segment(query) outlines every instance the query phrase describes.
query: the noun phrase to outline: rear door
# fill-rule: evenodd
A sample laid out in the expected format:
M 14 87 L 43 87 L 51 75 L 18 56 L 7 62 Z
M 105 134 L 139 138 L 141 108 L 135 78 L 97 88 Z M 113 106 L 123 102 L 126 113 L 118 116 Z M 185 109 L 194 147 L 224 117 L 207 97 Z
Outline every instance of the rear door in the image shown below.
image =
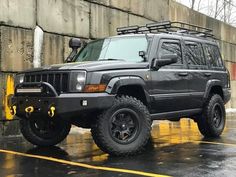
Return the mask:
M 188 65 L 188 73 L 189 75 L 188 86 L 190 94 L 188 108 L 190 109 L 201 108 L 203 103 L 203 97 L 208 79 L 211 75 L 208 69 L 208 65 L 207 64 L 204 56 L 203 47 L 201 43 L 196 41 L 186 40 L 184 41 L 185 45 L 185 52 L 184 56 L 186 61 Z

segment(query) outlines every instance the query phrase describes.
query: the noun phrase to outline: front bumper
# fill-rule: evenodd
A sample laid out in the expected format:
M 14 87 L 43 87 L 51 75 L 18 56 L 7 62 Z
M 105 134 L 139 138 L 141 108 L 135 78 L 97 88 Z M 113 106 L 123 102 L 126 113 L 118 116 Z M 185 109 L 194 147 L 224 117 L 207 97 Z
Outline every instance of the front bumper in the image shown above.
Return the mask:
M 42 96 L 38 95 L 36 96 L 25 93 L 23 94 L 15 94 L 11 99 L 10 103 L 11 107 L 15 106 L 16 110 L 16 116 L 21 117 L 27 117 L 26 109 L 29 107 L 33 107 L 34 108 L 32 113 L 29 114 L 39 116 L 48 116 L 48 112 L 51 107 L 55 107 L 55 117 L 72 118 L 78 116 L 82 114 L 91 113 L 94 111 L 104 110 L 112 106 L 116 96 L 105 93 L 64 93 L 59 95 L 55 94 L 52 96 Z

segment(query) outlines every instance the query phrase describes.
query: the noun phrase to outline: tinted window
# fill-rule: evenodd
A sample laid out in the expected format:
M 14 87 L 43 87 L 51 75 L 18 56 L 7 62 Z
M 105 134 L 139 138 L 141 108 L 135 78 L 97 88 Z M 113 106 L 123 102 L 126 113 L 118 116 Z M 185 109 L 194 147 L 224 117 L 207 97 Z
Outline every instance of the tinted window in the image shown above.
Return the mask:
M 127 61 L 139 62 L 143 61 L 143 57 L 139 56 L 139 51 L 143 51 L 147 52 L 148 45 L 148 41 L 146 37 L 144 36 L 140 36 L 142 37 L 121 37 L 107 38 L 98 40 L 88 43 L 86 47 L 80 51 L 78 55 L 77 56 L 76 61 L 82 62 L 83 61 L 95 61 L 102 60 L 115 59 L 119 59 Z
M 220 53 L 218 47 L 213 45 L 205 45 L 204 50 L 205 48 L 205 51 L 206 59 L 210 66 L 216 67 L 220 67 L 222 66 L 222 62 Z
M 186 49 L 185 56 L 187 61 L 189 65 L 206 65 L 205 58 L 204 60 L 203 50 L 201 44 L 192 42 L 187 42 L 185 43 Z
M 160 59 L 163 55 L 172 54 L 177 54 L 178 58 L 178 60 L 176 64 L 180 64 L 184 63 L 182 61 L 182 56 L 180 44 L 177 40 L 176 42 L 174 41 L 175 42 L 169 41 L 165 41 L 161 44 L 161 48 L 159 50 L 159 54 L 158 52 Z

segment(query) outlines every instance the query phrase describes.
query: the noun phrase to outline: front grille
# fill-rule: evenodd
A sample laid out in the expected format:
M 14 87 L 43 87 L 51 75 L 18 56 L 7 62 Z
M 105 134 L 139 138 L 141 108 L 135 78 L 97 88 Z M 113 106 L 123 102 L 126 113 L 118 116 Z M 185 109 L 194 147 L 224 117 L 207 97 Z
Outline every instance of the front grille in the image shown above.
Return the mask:
M 68 92 L 68 83 L 69 77 L 68 73 L 54 72 L 38 72 L 36 73 L 27 73 L 26 72 L 24 81 L 27 82 L 46 82 L 50 84 L 54 87 L 58 94 L 65 92 Z

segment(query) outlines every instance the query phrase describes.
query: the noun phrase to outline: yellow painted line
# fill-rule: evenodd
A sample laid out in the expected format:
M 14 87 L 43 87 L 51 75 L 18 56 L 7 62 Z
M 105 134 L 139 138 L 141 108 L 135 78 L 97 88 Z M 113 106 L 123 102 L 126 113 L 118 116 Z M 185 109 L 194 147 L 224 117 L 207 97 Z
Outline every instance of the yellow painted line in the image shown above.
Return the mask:
M 163 143 L 170 144 L 176 144 L 191 143 L 202 143 L 207 144 L 222 145 L 236 147 L 236 143 L 232 143 L 216 142 L 210 141 L 194 140 L 188 140 L 177 138 L 169 138 L 171 139 L 167 139 L 169 140 Z M 159 140 L 162 140 L 162 138 L 159 138 Z M 164 140 L 166 140 L 165 138 Z
M 183 143 L 202 143 L 207 144 L 222 145 L 236 147 L 236 144 L 230 143 L 216 142 L 208 141 L 194 140 L 189 140 L 191 141 L 187 140 L 188 141 L 183 140 L 183 141 L 180 142 Z
M 77 166 L 85 168 L 99 170 L 115 172 L 125 173 L 137 175 L 153 177 L 169 177 L 171 176 L 157 174 L 153 173 L 144 172 L 140 171 L 126 169 L 118 168 L 106 167 L 100 166 L 96 166 L 82 163 L 69 161 L 67 160 L 59 159 L 51 157 L 42 156 L 40 155 L 36 155 L 24 153 L 13 151 L 0 149 L 1 154 L 2 153 L 5 153 L 22 156 L 31 158 L 35 158 L 49 161 L 66 164 L 70 165 Z
M 199 141 L 195 140 L 191 142 L 196 142 L 201 143 L 210 144 L 221 145 L 232 146 L 236 147 L 236 144 L 228 143 L 217 142 L 205 141 Z

